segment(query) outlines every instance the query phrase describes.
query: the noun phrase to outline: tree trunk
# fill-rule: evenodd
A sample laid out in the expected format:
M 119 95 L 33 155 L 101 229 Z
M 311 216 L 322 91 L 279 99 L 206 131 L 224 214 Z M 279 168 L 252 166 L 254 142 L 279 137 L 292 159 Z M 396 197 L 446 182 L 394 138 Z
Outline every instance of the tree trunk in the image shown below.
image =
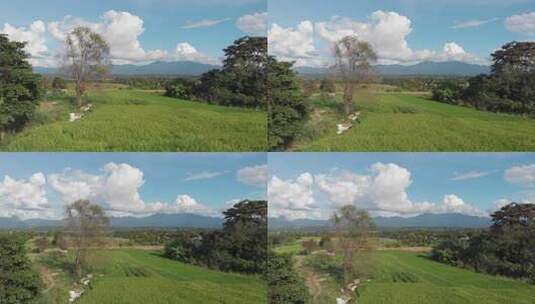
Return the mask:
M 344 103 L 344 110 L 346 115 L 350 115 L 353 111 L 353 84 L 348 82 L 346 82 L 344 88 L 344 97 L 343 95 Z
M 82 96 L 81 89 L 77 88 L 76 89 L 76 100 L 78 108 L 81 109 L 82 105 Z
M 78 250 L 75 255 L 74 268 L 76 277 L 79 278 L 83 277 L 82 276 L 81 261 L 81 252 Z

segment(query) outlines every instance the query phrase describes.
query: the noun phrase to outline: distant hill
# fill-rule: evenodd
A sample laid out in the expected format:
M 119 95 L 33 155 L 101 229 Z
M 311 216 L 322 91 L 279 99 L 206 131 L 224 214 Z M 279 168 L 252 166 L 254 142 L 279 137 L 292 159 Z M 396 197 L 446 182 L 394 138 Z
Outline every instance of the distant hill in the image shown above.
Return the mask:
M 137 217 L 110 217 L 110 224 L 112 228 L 212 228 L 214 229 L 222 227 L 223 219 L 219 218 L 190 214 L 157 214 L 139 218 Z M 0 230 L 22 229 L 39 228 L 48 228 L 61 227 L 64 221 L 58 220 L 32 219 L 28 220 L 21 220 L 15 217 L 9 218 L 0 218 Z
M 378 227 L 383 228 L 483 228 L 491 226 L 490 218 L 474 216 L 470 216 L 456 213 L 450 213 L 448 214 L 424 214 L 412 217 L 375 217 L 374 220 Z M 323 220 L 315 220 L 303 219 L 290 221 L 284 218 L 269 218 L 269 229 L 273 230 L 288 229 L 318 228 L 330 226 L 329 221 Z
M 473 76 L 481 74 L 486 74 L 490 72 L 490 67 L 482 65 L 472 64 L 454 61 L 447 62 L 423 62 L 416 64 L 407 66 L 403 65 L 376 65 L 375 68 L 380 75 L 387 76 L 399 76 L 420 75 L 443 76 L 449 75 L 454 76 Z M 306 75 L 317 75 L 326 74 L 330 71 L 326 68 L 299 67 L 295 69 L 301 74 Z
M 122 65 L 112 65 L 110 68 L 110 74 L 117 76 L 153 75 L 167 76 L 172 75 L 197 76 L 215 68 L 219 66 L 188 61 L 182 61 L 170 62 L 158 61 L 145 65 L 134 65 L 130 64 Z M 41 67 L 34 67 L 34 72 L 41 74 L 61 74 L 60 69 Z

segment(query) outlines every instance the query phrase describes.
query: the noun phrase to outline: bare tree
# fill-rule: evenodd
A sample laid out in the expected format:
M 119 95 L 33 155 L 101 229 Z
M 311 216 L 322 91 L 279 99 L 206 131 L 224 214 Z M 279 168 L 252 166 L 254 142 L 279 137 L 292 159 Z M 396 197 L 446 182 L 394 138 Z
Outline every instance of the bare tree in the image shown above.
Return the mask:
M 74 269 L 75 273 L 78 277 L 82 276 L 84 267 L 86 266 L 86 259 L 88 251 L 93 247 L 101 245 L 106 228 L 109 224 L 109 220 L 100 206 L 92 204 L 87 200 L 79 200 L 66 208 L 67 222 L 66 233 L 69 237 L 71 241 L 70 246 L 74 252 Z
M 63 56 L 63 66 L 74 80 L 76 97 L 78 107 L 82 107 L 82 97 L 86 89 L 88 82 L 106 74 L 109 54 L 109 48 L 107 43 L 102 36 L 92 31 L 86 27 L 77 27 L 68 34 L 65 41 L 65 48 Z
M 347 115 L 351 114 L 354 110 L 353 98 L 355 87 L 358 83 L 370 79 L 373 74 L 373 70 L 372 63 L 377 62 L 377 55 L 370 44 L 360 40 L 354 36 L 347 36 L 336 42 L 334 46 L 335 68 L 344 84 L 344 92 L 343 96 L 344 104 L 344 109 Z
M 371 233 L 374 226 L 373 219 L 369 216 L 368 211 L 360 210 L 351 205 L 347 205 L 342 207 L 332 215 L 332 221 L 334 222 L 338 245 L 343 252 L 343 261 L 344 279 L 345 283 L 349 282 L 355 277 L 354 262 L 354 256 L 357 253 L 373 250 L 373 243 L 371 240 Z

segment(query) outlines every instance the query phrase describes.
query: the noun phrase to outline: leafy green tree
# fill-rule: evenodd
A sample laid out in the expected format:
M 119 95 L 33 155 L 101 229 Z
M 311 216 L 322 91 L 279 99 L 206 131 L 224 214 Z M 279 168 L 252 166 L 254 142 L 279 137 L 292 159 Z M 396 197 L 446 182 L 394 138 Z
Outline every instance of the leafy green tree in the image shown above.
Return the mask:
M 343 96 L 344 102 L 344 109 L 347 116 L 354 111 L 354 100 L 353 102 L 355 88 L 357 84 L 367 81 L 372 78 L 373 69 L 372 64 L 377 61 L 377 55 L 372 46 L 368 43 L 364 41 L 360 41 L 356 36 L 346 36 L 335 43 L 334 47 L 335 67 L 338 71 L 338 75 L 343 82 L 344 86 L 344 92 Z
M 367 211 L 357 209 L 355 206 L 347 205 L 342 207 L 332 215 L 332 220 L 335 226 L 335 231 L 338 241 L 338 245 L 343 253 L 344 282 L 347 283 L 354 279 L 355 276 L 354 261 L 353 257 L 358 253 L 373 250 L 373 243 L 371 240 L 371 233 L 375 226 L 373 220 L 369 215 Z
M 252 201 L 246 200 L 240 202 L 223 212 L 225 221 L 223 231 L 228 241 L 225 248 L 232 258 L 232 270 L 249 273 L 265 273 L 266 269 L 267 249 L 267 201 Z
M 268 303 L 273 304 L 303 304 L 307 303 L 310 296 L 302 278 L 294 270 L 291 256 L 285 255 L 279 255 L 272 251 L 269 251 L 268 258 Z
M 535 283 L 535 204 L 522 204 L 512 203 L 491 214 L 493 223 L 489 230 L 464 238 L 457 237 L 443 242 L 434 248 L 432 256 L 436 260 L 458 266 L 469 267 L 476 270 L 496 275 L 502 275 L 519 278 L 527 278 Z
M 296 77 L 296 73 L 292 69 L 293 63 L 287 62 L 279 62 L 271 56 L 268 61 L 268 89 L 267 93 L 268 97 L 268 142 L 271 150 L 281 150 L 287 148 L 292 142 L 301 130 L 308 117 L 310 109 L 303 97 L 302 97 Z
M 503 47 L 491 54 L 493 63 L 492 66 L 492 72 L 498 74 L 510 70 L 522 72 L 529 72 L 535 70 L 535 42 L 530 41 L 522 42 L 513 41 L 501 46 Z
M 64 66 L 74 81 L 76 97 L 78 107 L 82 107 L 82 97 L 89 82 L 107 73 L 107 62 L 110 50 L 108 45 L 102 36 L 86 27 L 77 27 L 68 34 L 65 43 L 65 53 L 63 54 Z
M 38 297 L 42 288 L 42 283 L 38 274 L 32 267 L 30 260 L 28 259 L 23 239 L 10 235 L 0 235 L 0 303 L 5 304 L 17 304 L 34 303 Z
M 89 250 L 93 247 L 101 245 L 105 230 L 109 223 L 109 219 L 105 214 L 103 210 L 99 205 L 93 204 L 87 200 L 79 200 L 66 207 L 67 222 L 66 233 L 70 237 L 72 250 L 74 254 L 74 272 L 77 277 L 82 277 L 84 269 L 88 266 L 87 261 L 87 257 Z
M 267 105 L 266 100 L 266 63 L 268 59 L 267 50 L 267 37 L 252 37 L 246 36 L 237 40 L 231 45 L 224 49 L 225 55 L 222 69 L 209 71 L 201 76 L 200 82 L 195 90 L 197 96 L 202 99 L 212 103 L 223 105 L 266 109 Z
M 29 56 L 24 50 L 26 43 L 10 41 L 5 34 L 0 34 L 0 139 L 3 139 L 6 131 L 16 131 L 23 127 L 32 117 L 38 105 L 40 94 L 39 86 L 40 84 L 39 75 L 32 73 L 32 68 L 28 60 Z

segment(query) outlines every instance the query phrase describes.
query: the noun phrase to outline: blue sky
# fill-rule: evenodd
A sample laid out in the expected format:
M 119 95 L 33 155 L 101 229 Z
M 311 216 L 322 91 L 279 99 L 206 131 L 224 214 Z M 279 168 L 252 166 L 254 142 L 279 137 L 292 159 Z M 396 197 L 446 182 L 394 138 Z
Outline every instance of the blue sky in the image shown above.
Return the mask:
M 428 60 L 438 61 L 455 60 L 476 63 L 488 63 L 489 54 L 495 49 L 512 40 L 535 40 L 535 0 L 474 0 L 470 1 L 452 0 L 393 0 L 363 1 L 341 0 L 334 2 L 315 0 L 297 0 L 293 1 L 269 0 L 269 18 L 270 28 L 273 33 L 273 23 L 281 27 L 285 30 L 279 35 L 270 35 L 274 54 L 284 58 L 296 60 L 302 65 L 318 65 L 323 62 L 309 57 L 329 57 L 326 44 L 331 42 L 327 36 L 336 37 L 336 33 L 354 34 L 373 44 L 385 63 L 407 63 Z M 332 21 L 333 15 L 369 26 L 368 31 L 337 21 Z M 319 34 L 318 23 L 326 22 L 331 31 L 325 35 Z M 311 32 L 305 27 L 298 29 L 298 25 L 305 21 L 311 21 Z M 307 53 L 302 50 L 310 43 L 315 46 L 315 50 Z M 373 19 L 372 15 L 379 10 L 387 14 Z M 292 50 L 291 41 L 283 41 L 285 36 L 296 41 Z M 284 48 L 278 51 L 277 46 L 279 36 Z M 393 39 L 387 35 L 392 35 L 400 39 Z M 381 26 L 375 27 L 379 22 L 383 22 Z M 413 52 L 406 52 L 408 47 Z M 312 40 L 305 38 L 308 34 Z M 317 53 L 322 56 L 313 56 Z
M 24 218 L 58 218 L 64 205 L 77 199 L 89 199 L 100 204 L 111 213 L 118 216 L 129 215 L 141 216 L 156 213 L 193 213 L 207 215 L 218 215 L 220 211 L 236 200 L 246 199 L 265 199 L 266 167 L 266 157 L 265 153 L 111 153 L 0 153 L 0 217 L 13 216 Z
M 0 31 L 9 34 L 12 39 L 30 41 L 29 51 L 36 58 L 46 57 L 48 60 L 33 59 L 37 65 L 52 65 L 53 61 L 49 58 L 55 53 L 62 36 L 51 28 L 51 23 L 65 21 L 60 28 L 60 32 L 68 32 L 73 26 L 89 23 L 96 27 L 100 24 L 99 32 L 103 34 L 110 44 L 113 57 L 119 63 L 138 63 L 156 60 L 191 60 L 212 63 L 217 62 L 222 55 L 222 49 L 229 45 L 236 39 L 247 34 L 257 35 L 262 34 L 261 25 L 265 24 L 266 0 L 211 0 L 205 1 L 183 0 L 115 0 L 103 1 L 57 0 L 40 1 L 36 0 L 14 1 L 0 0 Z M 122 28 L 125 32 L 108 31 L 113 21 L 118 21 L 117 26 Z M 106 18 L 105 14 L 110 11 L 126 13 L 130 15 L 117 15 L 113 18 Z M 137 42 L 144 52 L 162 51 L 151 56 L 134 49 Z M 183 48 L 177 52 L 176 48 L 179 43 L 186 43 L 193 48 Z M 123 56 L 126 53 L 136 54 L 135 56 Z M 198 27 L 183 28 L 192 24 Z M 66 22 L 66 16 L 73 16 Z M 250 18 L 240 19 L 245 16 Z M 33 27 L 34 22 L 39 22 Z
M 443 213 L 456 212 L 482 216 L 509 201 L 524 202 L 535 202 L 535 154 L 507 153 L 347 153 L 301 153 L 297 155 L 289 153 L 279 153 L 269 155 L 270 183 L 268 193 L 271 215 L 293 218 L 322 218 L 338 205 L 350 203 L 382 215 L 398 215 L 407 216 L 423 213 Z

